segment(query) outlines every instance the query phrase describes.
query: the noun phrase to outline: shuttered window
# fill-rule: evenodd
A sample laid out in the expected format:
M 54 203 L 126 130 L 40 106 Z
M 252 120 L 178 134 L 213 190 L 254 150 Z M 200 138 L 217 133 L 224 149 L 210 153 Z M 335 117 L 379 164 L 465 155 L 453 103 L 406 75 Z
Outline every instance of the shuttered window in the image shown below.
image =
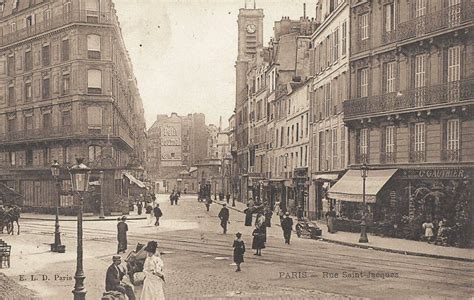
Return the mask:
M 95 106 L 91 106 L 87 108 L 87 110 L 88 124 L 89 128 L 101 128 L 102 124 L 102 108 L 100 107 Z
M 347 41 L 347 23 L 345 20 L 343 24 L 342 23 L 342 28 L 341 49 L 341 55 L 344 56 L 346 55 Z
M 97 35 L 88 35 L 87 38 L 87 42 L 88 58 L 91 59 L 100 59 L 101 57 L 101 36 Z
M 450 47 L 448 50 L 448 82 L 459 81 L 461 72 L 460 73 L 461 63 L 461 46 L 456 46 L 454 47 Z
M 359 97 L 368 97 L 368 68 L 364 68 L 359 71 Z
M 415 126 L 415 143 L 414 148 L 415 152 L 424 152 L 425 150 L 425 123 L 416 123 Z
M 394 130 L 395 132 L 394 126 L 387 126 L 385 129 L 385 152 L 388 153 L 394 153 L 395 147 Z
M 337 128 L 333 128 L 332 131 L 332 169 L 336 169 L 339 167 L 338 164 L 338 149 L 337 144 L 338 146 L 338 141 Z
M 459 150 L 459 135 L 460 137 L 459 130 L 459 121 L 458 119 L 454 119 L 452 120 L 448 120 L 446 124 L 447 134 L 446 133 L 447 139 L 447 150 L 454 151 Z
M 367 40 L 369 37 L 369 14 L 367 13 L 360 15 L 359 23 L 359 27 L 360 39 L 363 40 Z
M 426 0 L 415 0 L 415 17 L 420 17 L 425 15 L 426 13 Z
M 93 94 L 100 94 L 102 91 L 102 72 L 99 70 L 94 69 L 90 69 L 89 71 L 88 69 L 88 93 Z
M 360 154 L 363 155 L 367 155 L 368 153 L 369 141 L 369 137 L 368 135 L 369 133 L 367 128 L 364 128 L 360 130 Z
M 391 93 L 395 92 L 396 72 L 396 62 L 390 62 L 385 64 L 384 78 L 385 80 L 385 93 Z

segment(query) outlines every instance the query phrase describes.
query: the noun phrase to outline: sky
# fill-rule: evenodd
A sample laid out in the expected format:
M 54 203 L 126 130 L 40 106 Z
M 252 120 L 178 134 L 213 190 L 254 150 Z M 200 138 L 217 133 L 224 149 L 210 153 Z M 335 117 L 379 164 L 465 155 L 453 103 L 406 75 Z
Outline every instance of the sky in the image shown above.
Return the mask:
M 244 8 L 245 0 L 114 0 L 125 43 L 132 61 L 140 92 L 144 104 L 147 129 L 151 126 L 156 119 L 157 114 L 169 114 L 175 112 L 182 116 L 190 113 L 201 112 L 206 115 L 206 124 L 218 124 L 221 115 L 223 119 L 223 127 L 228 126 L 228 118 L 232 115 L 235 101 L 235 70 L 234 66 L 237 55 L 238 40 L 237 31 L 237 18 L 239 8 Z M 265 47 L 273 34 L 273 24 L 283 16 L 288 16 L 294 20 L 303 15 L 303 3 L 307 2 L 307 16 L 314 17 L 316 0 L 256 0 L 256 6 L 264 10 L 264 43 Z M 247 0 L 248 9 L 253 7 L 253 0 Z

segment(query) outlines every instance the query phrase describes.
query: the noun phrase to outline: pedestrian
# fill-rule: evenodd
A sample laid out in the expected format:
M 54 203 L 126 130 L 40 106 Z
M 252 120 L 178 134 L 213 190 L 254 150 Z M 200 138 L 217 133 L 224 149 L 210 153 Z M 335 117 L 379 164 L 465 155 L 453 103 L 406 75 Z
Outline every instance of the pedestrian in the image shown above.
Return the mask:
M 284 218 L 282 219 L 281 226 L 282 228 L 285 241 L 285 244 L 290 244 L 290 241 L 293 224 L 293 219 L 290 217 L 288 212 L 286 212 Z
M 236 233 L 236 238 L 233 243 L 233 249 L 234 247 L 233 255 L 234 263 L 236 263 L 237 267 L 236 272 L 240 272 L 241 271 L 240 264 L 244 262 L 245 244 L 243 240 L 241 238 L 242 234 L 239 232 Z
M 446 218 L 443 217 L 439 222 L 438 229 L 437 237 L 435 245 L 440 245 L 447 246 L 447 222 Z
M 230 193 L 227 193 L 226 196 L 226 201 L 228 205 L 229 203 L 231 194 L 230 196 Z
M 174 201 L 175 205 L 178 205 L 178 201 L 180 197 L 180 193 L 178 190 L 178 192 L 174 194 Z
M 153 218 L 152 219 L 152 214 L 153 208 L 152 203 L 148 202 L 150 203 L 146 203 L 145 212 L 147 219 L 147 224 L 150 225 L 151 225 Z
M 143 271 L 145 274 L 145 278 L 143 284 L 143 288 L 140 299 L 149 299 L 158 300 L 165 299 L 164 294 L 163 285 L 165 281 L 164 272 L 164 264 L 162 260 L 159 255 L 159 251 L 157 251 L 157 245 L 158 245 L 156 241 L 150 241 L 144 249 L 148 253 L 143 266 Z
M 106 273 L 105 288 L 106 291 L 117 291 L 127 296 L 129 300 L 133 300 L 136 299 L 132 286 L 126 283 L 122 282 L 123 278 L 127 274 L 120 268 L 121 260 L 121 256 L 115 255 L 112 258 L 113 262 L 108 268 Z
M 280 217 L 280 222 L 283 216 L 280 215 L 280 202 L 278 201 L 276 202 L 275 203 L 273 211 L 276 215 Z
M 170 195 L 169 198 L 172 206 L 174 203 L 174 190 Z
M 431 219 L 427 219 L 425 223 L 422 224 L 422 228 L 424 229 L 425 233 L 425 237 L 427 241 L 430 244 L 432 242 L 434 234 L 433 233 L 434 224 L 432 223 Z
M 212 202 L 211 197 L 210 195 L 209 195 L 206 200 L 205 206 L 206 205 L 207 212 L 209 212 L 210 206 Z
M 335 225 L 336 214 L 334 210 L 333 206 L 330 206 L 330 211 L 329 211 L 325 214 L 327 221 L 328 233 L 334 233 L 336 232 Z
M 271 227 L 271 220 L 273 212 L 272 211 L 268 205 L 266 205 L 264 210 L 265 222 L 265 226 L 267 227 Z
M 117 234 L 118 243 L 118 247 L 117 254 L 120 254 L 120 252 L 126 253 L 125 252 L 127 249 L 127 236 L 128 226 L 126 223 L 127 218 L 126 216 L 122 216 L 122 217 L 118 223 L 117 226 L 118 236 Z
M 254 255 L 261 256 L 261 249 L 263 249 L 265 248 L 264 235 L 261 229 L 262 228 L 256 227 L 253 231 L 252 236 L 253 234 L 252 249 L 256 250 L 256 254 L 255 252 Z
M 159 221 L 160 217 L 164 216 L 163 215 L 161 209 L 159 208 L 159 204 L 156 204 L 155 208 L 153 210 L 156 221 L 155 222 L 155 226 L 159 226 L 160 225 Z
M 138 215 L 141 215 L 142 213 L 143 205 L 142 201 L 139 201 L 137 205 L 137 209 Z
M 229 211 L 225 203 L 224 203 L 222 208 L 219 213 L 218 216 L 221 221 L 221 226 L 223 229 L 223 233 L 226 234 L 227 230 L 227 224 L 230 223 L 229 220 Z
M 297 209 L 297 220 L 299 221 L 303 221 L 304 219 L 304 211 L 302 206 L 300 204 Z
M 252 226 L 252 208 L 250 208 L 249 204 L 247 204 L 247 208 L 243 211 L 245 214 L 245 221 L 244 225 L 247 226 Z
M 260 210 L 259 210 L 256 217 L 255 226 L 262 227 L 263 227 L 266 221 L 266 219 L 263 212 Z

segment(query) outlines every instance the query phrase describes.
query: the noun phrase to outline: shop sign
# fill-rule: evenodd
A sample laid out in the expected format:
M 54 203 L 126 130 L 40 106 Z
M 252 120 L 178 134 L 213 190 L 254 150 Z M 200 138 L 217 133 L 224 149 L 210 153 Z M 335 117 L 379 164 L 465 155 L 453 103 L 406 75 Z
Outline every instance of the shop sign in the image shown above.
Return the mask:
M 409 170 L 405 170 L 404 173 L 405 177 L 412 179 L 464 179 L 467 174 L 466 170 L 458 168 L 441 168 L 439 169 L 431 169 Z

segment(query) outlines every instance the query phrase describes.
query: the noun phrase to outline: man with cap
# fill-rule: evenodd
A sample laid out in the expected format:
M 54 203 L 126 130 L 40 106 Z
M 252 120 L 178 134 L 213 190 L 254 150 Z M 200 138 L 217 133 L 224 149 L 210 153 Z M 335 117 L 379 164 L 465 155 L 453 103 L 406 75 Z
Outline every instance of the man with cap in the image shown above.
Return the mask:
M 135 300 L 135 295 L 132 286 L 123 282 L 122 282 L 125 272 L 120 268 L 121 260 L 121 256 L 117 255 L 113 255 L 113 263 L 107 268 L 105 287 L 106 291 L 117 291 L 123 294 L 127 295 L 128 299 Z
M 291 217 L 289 216 L 289 212 L 286 212 L 284 217 L 281 222 L 281 226 L 282 228 L 285 241 L 285 244 L 290 244 L 291 233 L 292 231 L 293 221 Z
M 227 230 L 227 225 L 229 221 L 229 211 L 227 207 L 226 208 L 226 203 L 224 203 L 222 208 L 219 213 L 218 216 L 221 221 L 221 226 L 223 229 L 223 233 L 226 234 Z

